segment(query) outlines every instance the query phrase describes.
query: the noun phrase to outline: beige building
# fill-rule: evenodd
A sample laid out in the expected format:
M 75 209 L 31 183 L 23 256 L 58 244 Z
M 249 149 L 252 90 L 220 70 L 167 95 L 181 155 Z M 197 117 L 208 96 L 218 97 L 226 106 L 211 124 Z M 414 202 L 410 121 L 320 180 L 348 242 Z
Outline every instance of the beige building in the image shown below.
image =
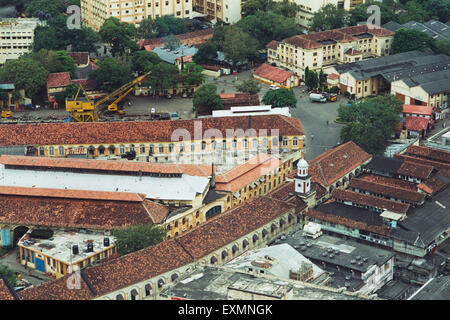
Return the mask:
M 81 11 L 83 23 L 97 31 L 99 31 L 105 20 L 111 17 L 116 17 L 121 21 L 131 23 L 137 25 L 145 18 L 155 19 L 167 15 L 172 15 L 178 18 L 192 18 L 192 0 L 139 0 L 135 1 L 127 0 L 81 0 Z
M 198 13 L 205 15 L 211 19 L 219 20 L 228 23 L 235 23 L 241 19 L 241 10 L 242 2 L 246 2 L 241 0 L 193 0 L 193 10 Z
M 368 26 L 364 25 L 325 31 L 316 33 L 298 35 L 279 41 L 272 41 L 267 45 L 268 51 L 267 59 L 269 63 L 274 63 L 278 66 L 290 71 L 304 79 L 305 68 L 307 67 L 311 70 L 319 70 L 330 65 L 340 64 L 357 61 L 356 59 L 364 59 L 377 57 L 388 55 L 391 51 L 391 45 L 394 33 L 386 29 L 369 29 Z
M 2 65 L 8 60 L 18 59 L 22 55 L 31 51 L 34 39 L 34 30 L 40 23 L 39 19 L 35 18 L 9 18 L 0 20 L 0 65 Z

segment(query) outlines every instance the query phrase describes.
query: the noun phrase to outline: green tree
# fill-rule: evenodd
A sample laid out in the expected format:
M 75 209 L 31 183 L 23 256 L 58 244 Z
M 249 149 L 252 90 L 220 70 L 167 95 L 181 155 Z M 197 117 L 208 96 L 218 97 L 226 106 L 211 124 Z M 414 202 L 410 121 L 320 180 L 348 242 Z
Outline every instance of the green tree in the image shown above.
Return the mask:
M 293 90 L 291 90 L 283 88 L 278 88 L 280 89 L 273 90 L 269 90 L 264 96 L 262 100 L 263 103 L 267 105 L 271 105 L 274 107 L 283 107 L 296 108 L 297 104 L 297 99 L 294 94 Z
M 365 2 L 367 3 L 356 5 L 349 13 L 349 25 L 356 25 L 358 22 L 367 21 L 371 13 L 367 13 L 367 8 L 372 5 L 376 5 L 380 8 L 381 20 L 381 24 L 384 24 L 390 21 L 394 21 L 399 22 L 399 15 L 395 14 L 395 4 L 387 4 L 387 3 L 374 0 L 370 0 Z
M 88 27 L 82 26 L 81 29 L 76 29 L 72 30 L 72 37 L 68 40 L 70 40 L 70 45 L 72 46 L 71 50 L 74 52 L 97 52 L 97 46 L 95 45 L 101 42 L 101 38 L 99 34 L 92 29 Z
M 250 78 L 251 79 L 244 80 L 240 83 L 242 84 L 237 85 L 236 88 L 239 92 L 247 92 L 251 94 L 256 94 L 260 92 L 262 86 L 260 82 L 254 79 Z
M 203 68 L 200 66 L 194 63 L 190 62 L 191 63 L 185 63 L 183 71 L 182 69 L 183 82 L 187 85 L 200 85 L 204 82 L 205 76 L 202 72 L 203 72 Z
M 178 18 L 171 16 L 166 15 L 162 17 L 157 17 L 155 20 L 156 29 L 158 33 L 156 37 L 163 37 L 172 34 L 176 35 L 185 33 L 189 32 L 188 23 L 183 19 Z
M 444 40 L 436 41 L 433 50 L 438 54 L 445 54 L 450 55 L 450 39 L 448 39 Z
M 32 59 L 40 63 L 40 65 L 46 69 L 49 73 L 53 73 L 60 72 L 62 71 L 62 67 L 61 63 L 58 58 L 58 57 L 54 51 L 45 49 L 42 49 L 37 52 L 33 52 L 30 56 Z
M 92 71 L 89 76 L 92 79 L 96 80 L 97 85 L 98 89 L 107 92 L 111 92 L 117 89 L 123 85 L 133 80 L 131 69 L 128 65 L 118 61 L 113 58 L 104 58 L 96 64 L 100 67 Z
M 23 57 L 23 58 L 6 62 L 4 66 L 0 70 L 0 80 L 7 83 L 14 83 L 16 90 L 24 89 L 27 96 L 34 98 L 45 88 L 48 71 L 42 67 L 40 63 L 28 57 Z
M 288 18 L 295 18 L 297 14 L 297 13 L 300 9 L 300 6 L 295 3 L 288 0 L 285 0 L 281 1 L 273 2 L 272 9 L 273 12 L 281 15 Z
M 16 286 L 17 282 L 17 277 L 14 271 L 7 266 L 7 265 L 0 263 L 0 276 L 7 278 L 9 283 L 13 286 Z
M 213 34 L 212 41 L 216 47 L 218 51 L 222 51 L 224 47 L 224 43 L 225 41 L 226 35 L 229 29 L 231 29 L 231 26 L 227 26 L 221 25 L 217 25 L 216 24 L 213 30 Z
M 450 0 L 428 0 L 423 2 L 423 6 L 424 8 L 427 12 L 430 17 L 437 17 L 441 22 L 445 23 L 449 21 L 450 17 Z
M 77 69 L 77 66 L 75 61 L 66 51 L 62 50 L 60 51 L 56 51 L 55 54 L 61 66 L 61 71 L 58 72 L 69 72 L 72 79 L 75 78 L 75 74 Z
M 316 71 L 308 70 L 308 72 L 306 75 L 305 81 L 305 85 L 310 89 L 314 89 L 318 88 L 319 84 L 319 77 Z
M 157 244 L 163 241 L 165 237 L 165 233 L 164 229 L 160 226 L 150 224 L 146 225 L 141 225 L 131 226 L 121 229 L 117 229 L 113 230 L 113 235 L 116 239 L 116 247 L 119 254 L 123 255 L 143 249 Z
M 193 57 L 193 61 L 197 64 L 202 65 L 200 64 L 205 64 L 211 59 L 215 59 L 217 56 L 217 48 L 215 44 L 211 41 L 207 41 L 206 43 L 202 44 L 197 52 Z
M 178 69 L 173 65 L 163 62 L 154 65 L 148 78 L 148 82 L 153 89 L 161 91 L 172 87 L 177 84 Z
M 247 33 L 243 31 L 237 27 L 232 27 L 226 32 L 225 37 L 223 51 L 227 59 L 231 61 L 234 67 L 236 67 L 238 63 L 243 63 L 247 61 L 252 60 L 256 58 L 258 54 L 257 48 L 259 43 L 252 37 Z
M 175 35 L 171 34 L 164 38 L 164 43 L 165 47 L 170 49 L 171 50 L 176 50 L 181 44 L 177 37 Z
M 328 4 L 320 9 L 317 13 L 315 13 L 311 21 L 310 26 L 311 30 L 316 31 L 321 31 L 340 28 L 344 27 L 346 22 L 348 18 L 345 10 L 336 6 L 332 4 Z
M 407 2 L 405 8 L 406 6 L 406 12 L 400 15 L 400 23 L 405 23 L 409 21 L 425 22 L 429 19 L 429 15 L 426 10 L 422 7 L 421 3 L 415 0 L 412 0 Z
M 42 12 L 51 14 L 52 16 L 56 16 L 66 10 L 66 7 L 63 1 L 45 0 L 32 0 L 27 3 L 24 9 L 34 17 L 38 17 L 39 13 Z
M 237 22 L 236 25 L 238 27 L 258 41 L 258 49 L 263 49 L 267 43 L 273 40 L 281 40 L 297 34 L 302 33 L 302 29 L 296 25 L 294 18 L 287 18 L 279 14 L 272 12 L 259 11 L 254 15 L 250 15 Z
M 8 104 L 9 96 L 8 97 L 8 92 L 1 90 L 0 91 L 0 100 L 3 104 L 4 105 Z
M 198 111 L 200 109 L 211 111 L 221 109 L 223 109 L 223 105 L 221 101 L 220 97 L 217 93 L 217 86 L 210 84 L 204 84 L 194 93 L 193 98 L 193 107 L 194 111 Z
M 263 11 L 267 11 L 272 5 L 273 1 L 271 0 L 248 0 L 244 2 L 242 2 L 241 9 L 241 14 L 243 18 L 250 15 L 253 15 L 259 12 Z
M 118 19 L 114 17 L 109 17 L 103 24 L 100 30 L 100 35 L 104 41 L 112 46 L 111 50 L 112 56 L 120 56 L 124 54 L 129 51 L 134 52 L 138 47 L 135 41 L 134 42 L 135 29 L 134 25 L 126 22 L 122 22 Z
M 153 20 L 149 18 L 145 18 L 140 22 L 139 26 L 136 30 L 136 38 L 139 39 L 151 39 L 156 38 L 157 34 L 158 36 L 157 26 L 154 20 Z
M 323 69 L 321 69 L 318 76 L 318 85 L 321 89 L 322 88 L 326 87 L 327 83 L 327 77 L 324 72 Z
M 434 47 L 434 39 L 427 35 L 427 34 L 417 30 L 412 30 L 400 29 L 395 33 L 392 45 L 392 50 L 394 54 L 415 50 L 422 50 L 426 48 L 430 48 Z
M 392 137 L 395 129 L 399 123 L 403 104 L 396 96 L 390 95 L 386 95 L 367 99 L 364 101 L 355 102 L 349 107 L 342 105 L 338 108 L 338 114 L 340 119 L 348 123 L 341 131 L 341 137 L 344 142 L 353 141 L 359 145 L 367 152 L 373 154 L 383 154 L 387 145 L 386 141 Z
M 136 72 L 140 75 L 144 74 L 152 69 L 153 66 L 163 61 L 158 57 L 158 55 L 152 52 L 149 52 L 145 50 L 139 50 L 141 51 L 136 51 L 131 57 L 131 63 L 132 71 Z

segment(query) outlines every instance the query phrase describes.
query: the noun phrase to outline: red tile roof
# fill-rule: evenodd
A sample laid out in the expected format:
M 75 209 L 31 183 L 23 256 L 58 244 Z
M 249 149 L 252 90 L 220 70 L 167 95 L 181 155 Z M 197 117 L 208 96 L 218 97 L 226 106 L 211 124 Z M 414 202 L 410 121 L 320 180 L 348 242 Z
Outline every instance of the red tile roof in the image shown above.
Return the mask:
M 72 80 L 72 83 L 79 87 L 81 85 L 87 91 L 92 91 L 96 89 L 96 82 L 95 80 L 87 79 L 78 79 L 76 80 Z
M 371 159 L 371 155 L 367 153 L 352 141 L 340 145 L 328 150 L 309 162 L 309 169 L 308 171 L 313 181 L 321 184 L 325 186 L 329 186 L 351 171 L 360 166 L 365 162 Z
M 450 164 L 450 152 L 448 151 L 440 150 L 422 146 L 409 146 L 406 151 L 405 154 L 422 158 L 441 162 L 448 163 Z
M 224 107 L 224 109 L 228 109 L 234 106 L 256 106 L 260 105 L 260 102 L 258 94 L 242 93 L 234 93 L 230 94 L 220 94 L 221 101 Z
M 226 129 L 233 130 L 241 129 L 245 131 L 249 129 L 249 122 L 252 130 L 266 129 L 269 135 L 271 130 L 279 129 L 279 134 L 284 136 L 293 135 L 304 135 L 304 131 L 299 119 L 295 119 L 280 115 L 260 115 L 256 116 L 220 117 L 183 120 L 109 122 L 61 123 L 17 124 L 0 125 L 0 145 L 4 146 L 13 145 L 68 145 L 91 144 L 132 143 L 157 142 L 167 142 L 172 141 L 172 134 L 176 129 L 187 130 L 192 138 L 196 137 L 194 133 L 194 124 L 201 126 L 202 134 L 209 129 L 221 130 L 222 136 L 226 137 Z
M 15 300 L 15 299 L 8 287 L 3 279 L 0 278 L 0 300 Z
M 118 201 L 90 199 L 62 198 L 31 195 L 16 195 L 12 194 L 0 194 L 0 205 L 2 209 L 0 212 L 0 223 L 5 224 L 20 224 L 38 226 L 65 228 L 81 228 L 105 230 L 140 224 L 148 224 L 154 222 L 151 218 L 157 214 L 164 209 L 162 205 L 156 206 L 144 200 L 140 202 L 132 201 Z M 64 193 L 64 190 L 58 190 L 57 193 Z M 154 211 L 156 214 L 149 214 Z
M 396 154 L 394 157 L 398 159 L 405 160 L 409 162 L 410 162 L 432 166 L 434 166 L 439 172 L 441 174 L 448 178 L 450 178 L 450 163 L 446 163 L 439 161 L 430 160 L 425 158 L 413 156 L 406 154 Z
M 265 63 L 264 63 L 254 71 L 254 75 L 255 75 L 273 82 L 279 83 L 281 84 L 288 80 L 292 75 L 293 77 L 293 73 L 284 70 L 270 65 Z
M 333 40 L 341 42 L 349 42 L 359 40 L 355 36 L 360 34 L 367 33 L 379 36 L 392 36 L 396 33 L 384 28 L 371 29 L 366 24 L 361 26 L 356 26 L 344 28 L 329 30 L 321 32 L 312 33 L 294 36 L 283 40 L 283 42 L 307 49 L 319 48 L 323 46 L 319 41 L 329 40 Z
M 261 177 L 271 173 L 278 169 L 283 163 L 282 161 L 267 154 L 258 154 L 243 164 L 236 167 L 222 174 L 216 176 L 215 180 L 216 186 L 216 190 L 223 191 L 236 192 Z
M 219 215 L 196 228 L 184 234 L 177 239 L 191 254 L 195 259 L 199 259 L 209 254 L 235 240 L 259 228 L 280 216 L 295 208 L 295 205 L 264 196 L 260 197 L 254 198 Z
M 420 115 L 432 115 L 433 109 L 431 106 L 427 106 L 411 105 L 404 104 L 403 107 L 403 113 L 415 114 Z
M 373 174 L 365 174 L 357 178 L 361 180 L 373 182 L 379 184 L 385 185 L 393 187 L 407 190 L 412 191 L 416 191 L 417 189 L 416 183 L 408 181 L 395 178 L 387 177 L 382 176 Z
M 406 161 L 404 161 L 401 165 L 397 171 L 398 174 L 424 179 L 428 178 L 431 174 L 434 168 L 433 166 L 425 165 L 420 164 Z
M 448 182 L 441 179 L 437 177 L 433 177 L 426 180 L 422 183 L 418 185 L 418 189 L 422 190 L 431 195 L 433 195 L 444 189 L 448 184 Z
M 269 42 L 266 46 L 266 48 L 275 49 L 277 49 L 279 42 L 275 40 L 273 40 Z
M 328 75 L 328 79 L 333 80 L 335 80 L 339 78 L 339 75 L 334 73 L 332 73 Z
M 79 65 L 86 65 L 90 62 L 89 57 L 89 52 L 69 52 L 69 55 L 74 59 L 76 64 Z
M 408 204 L 389 200 L 378 197 L 368 195 L 340 188 L 338 188 L 332 191 L 332 197 L 342 202 L 350 201 L 355 204 L 369 206 L 380 209 L 392 211 L 393 212 L 405 214 L 408 210 L 410 206 Z
M 358 192 L 364 191 L 368 191 L 371 193 L 379 194 L 387 197 L 391 197 L 402 200 L 420 203 L 425 200 L 425 195 L 421 193 L 400 188 L 377 183 L 357 178 L 353 178 L 350 182 L 348 188 L 355 188 L 361 190 Z
M 91 200 L 125 201 L 128 202 L 142 202 L 145 196 L 134 193 L 120 192 L 89 191 L 83 190 L 52 189 L 50 188 L 33 188 L 10 186 L 0 186 L 0 195 L 22 196 L 33 197 L 60 198 L 68 199 Z
M 420 117 L 412 116 L 406 116 L 405 119 L 405 125 L 407 130 L 421 132 L 421 130 L 427 130 L 430 119 Z
M 345 226 L 356 229 L 369 231 L 378 234 L 389 236 L 390 232 L 388 228 L 384 226 L 369 225 L 363 222 L 335 215 L 322 212 L 315 209 L 312 209 L 303 214 L 306 216 L 311 217 L 336 224 Z
M 18 294 L 21 300 L 89 300 L 95 297 L 89 288 L 85 281 L 84 282 L 80 276 L 79 281 L 73 282 L 76 278 L 71 276 L 75 274 L 70 274 L 56 280 L 42 284 L 42 285 L 26 289 L 19 292 Z M 79 287 L 75 286 L 79 285 Z
M 47 77 L 47 87 L 50 88 L 59 87 L 63 87 L 68 86 L 71 82 L 70 74 L 67 72 L 63 72 L 61 73 L 50 73 Z

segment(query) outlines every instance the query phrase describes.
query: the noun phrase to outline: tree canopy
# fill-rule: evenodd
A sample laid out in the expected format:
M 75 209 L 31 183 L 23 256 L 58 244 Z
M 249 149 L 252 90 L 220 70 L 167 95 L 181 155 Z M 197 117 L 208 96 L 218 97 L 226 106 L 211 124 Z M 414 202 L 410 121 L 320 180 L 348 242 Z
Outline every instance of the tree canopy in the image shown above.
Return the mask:
M 267 43 L 273 40 L 281 40 L 297 34 L 302 33 L 302 29 L 296 25 L 294 18 L 287 18 L 282 15 L 272 12 L 259 11 L 253 15 L 249 15 L 237 22 L 234 26 L 238 27 L 258 41 L 258 49 L 263 49 Z
M 197 64 L 202 65 L 200 64 L 205 64 L 211 59 L 213 59 L 217 57 L 217 48 L 215 44 L 211 41 L 208 41 L 203 44 L 202 44 L 197 52 L 193 57 L 193 61 Z
M 392 50 L 394 55 L 395 54 L 415 50 L 421 50 L 427 48 L 434 48 L 434 39 L 425 33 L 417 30 L 412 30 L 400 29 L 395 33 L 392 45 Z
M 200 66 L 192 62 L 191 62 L 184 64 L 184 68 L 182 71 L 183 83 L 187 85 L 201 85 L 203 82 L 206 76 L 202 73 L 204 69 Z
M 135 33 L 135 29 L 134 25 L 126 22 L 122 22 L 118 19 L 114 17 L 109 17 L 103 24 L 101 28 L 99 33 L 105 43 L 112 45 L 111 52 L 113 56 L 120 56 L 124 54 L 128 51 L 134 52 L 138 47 L 134 39 Z
M 0 70 L 0 78 L 3 83 L 14 83 L 17 90 L 24 89 L 28 97 L 37 98 L 39 94 L 45 88 L 47 76 L 49 72 L 38 62 L 29 57 L 23 57 L 16 60 L 7 61 L 4 66 Z
M 146 225 L 141 225 L 131 226 L 121 229 L 117 229 L 113 230 L 113 234 L 116 239 L 116 247 L 119 254 L 123 255 L 140 250 L 144 248 L 152 246 L 164 241 L 165 235 L 164 229 L 160 226 L 150 224 Z
M 133 53 L 131 57 L 131 63 L 132 71 L 136 72 L 141 75 L 144 74 L 152 69 L 154 65 L 158 64 L 158 63 L 162 62 L 161 58 L 155 53 L 153 52 L 149 52 L 145 50 L 141 50 Z
M 15 286 L 17 283 L 17 277 L 14 271 L 11 269 L 6 265 L 2 263 L 0 263 L 0 276 L 7 278 L 9 283 L 13 286 Z
M 177 75 L 178 77 L 178 70 L 176 66 L 169 64 L 165 62 L 161 62 L 154 65 L 151 70 L 152 73 L 149 76 L 147 81 L 151 86 L 155 90 L 163 91 L 164 90 L 172 87 L 176 84 L 178 80 Z
M 217 93 L 217 87 L 213 84 L 204 84 L 194 93 L 193 98 L 193 106 L 194 112 L 200 109 L 211 111 L 216 110 L 224 108 L 220 98 L 220 97 Z
M 260 82 L 252 78 L 248 79 L 241 82 L 241 84 L 237 85 L 236 88 L 239 92 L 247 92 L 251 94 L 256 94 L 261 91 L 262 86 Z
M 386 142 L 393 136 L 395 128 L 397 128 L 400 120 L 400 114 L 402 110 L 403 103 L 395 96 L 391 95 L 385 95 L 372 98 L 368 98 L 364 101 L 359 101 L 355 102 L 350 106 L 341 105 L 338 109 L 339 120 L 349 123 L 341 130 L 341 139 L 345 142 L 352 140 L 363 148 L 367 152 L 373 154 L 383 154 L 387 146 Z
M 348 15 L 345 10 L 336 6 L 337 5 L 329 4 L 322 7 L 313 17 L 310 23 L 310 29 L 316 32 L 321 31 L 334 29 L 341 28 L 345 26 Z
M 262 100 L 263 103 L 267 105 L 271 105 L 274 107 L 284 107 L 295 108 L 297 104 L 297 99 L 294 94 L 293 90 L 291 90 L 283 88 L 278 88 L 280 89 L 273 90 L 269 90 L 264 96 Z
M 117 89 L 123 85 L 133 80 L 133 78 L 130 66 L 113 58 L 108 57 L 101 60 L 96 64 L 100 67 L 94 70 L 89 74 L 90 78 L 96 80 L 97 88 L 103 91 L 107 92 L 111 92 Z
M 252 60 L 256 58 L 258 54 L 257 47 L 258 49 L 258 42 L 252 37 L 247 33 L 235 26 L 228 26 L 225 33 L 222 52 L 223 51 L 227 59 L 231 61 L 234 67 L 239 63 L 243 63 L 247 61 Z

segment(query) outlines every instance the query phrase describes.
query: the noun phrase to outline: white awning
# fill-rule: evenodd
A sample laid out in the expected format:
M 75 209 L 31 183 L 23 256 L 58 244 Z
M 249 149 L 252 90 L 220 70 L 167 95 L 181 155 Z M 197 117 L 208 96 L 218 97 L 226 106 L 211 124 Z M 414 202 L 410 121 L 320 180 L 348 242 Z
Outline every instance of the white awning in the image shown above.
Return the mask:
M 385 218 L 397 221 L 398 220 L 399 220 L 404 216 L 401 214 L 385 210 L 380 216 L 384 218 Z

